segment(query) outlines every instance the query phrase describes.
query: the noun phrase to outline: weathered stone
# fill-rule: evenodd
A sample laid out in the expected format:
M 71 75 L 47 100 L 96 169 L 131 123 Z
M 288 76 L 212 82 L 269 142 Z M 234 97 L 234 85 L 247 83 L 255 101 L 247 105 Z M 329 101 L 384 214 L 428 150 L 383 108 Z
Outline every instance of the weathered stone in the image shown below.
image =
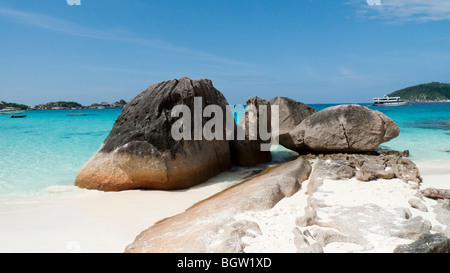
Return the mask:
M 335 228 L 331 229 L 322 229 L 318 228 L 313 232 L 313 236 L 318 243 L 319 243 L 321 247 L 325 247 L 327 245 L 331 243 L 340 242 L 352 243 L 357 244 L 363 244 L 367 243 L 364 239 L 360 234 L 346 234 L 342 233 Z
M 424 212 L 428 212 L 428 210 L 424 203 L 422 202 L 417 198 L 412 198 L 408 200 L 408 202 L 411 206 L 412 207 L 419 210 Z
M 301 232 L 298 228 L 294 228 L 293 232 L 294 236 L 294 245 L 295 245 L 297 249 L 296 253 L 323 253 L 323 249 L 319 243 L 315 242 L 314 241 L 311 245 L 310 243 L 305 235 L 301 233 Z
M 409 150 L 406 150 L 404 151 L 400 154 L 404 157 L 409 157 L 410 153 Z
M 448 199 L 439 199 L 434 207 L 434 211 L 436 214 L 436 220 L 447 227 L 443 232 L 446 236 L 450 237 L 450 200 Z
M 365 161 L 357 172 L 356 174 L 356 178 L 361 181 L 367 181 L 379 179 L 379 178 L 384 179 L 391 179 L 395 177 L 395 175 L 394 170 L 390 167 L 386 166 L 384 161 L 377 158 L 369 157 L 369 155 L 366 161 Z
M 381 235 L 387 237 L 410 238 L 417 238 L 422 234 L 431 230 L 431 224 L 426 220 L 420 217 L 410 218 L 405 218 L 404 212 L 399 210 L 392 210 L 384 209 L 376 205 L 368 204 L 367 205 L 354 207 L 346 207 L 342 209 L 338 216 L 330 216 L 331 220 L 324 223 L 319 222 L 319 225 L 332 227 L 338 230 L 342 233 L 355 238 L 354 243 L 362 244 L 362 239 L 368 229 L 371 233 Z
M 377 191 L 372 193 L 388 200 L 395 200 L 396 196 L 389 196 L 400 191 L 404 194 L 411 194 L 411 199 L 416 191 L 410 190 L 407 184 L 396 181 L 396 190 L 392 192 L 385 192 L 378 186 L 388 182 L 375 181 L 366 183 L 361 183 L 354 181 L 329 180 L 333 172 L 342 168 L 358 168 L 370 160 L 377 162 L 383 162 L 395 159 L 395 156 L 378 156 L 337 154 L 329 155 L 315 163 L 314 170 L 309 179 L 307 191 L 308 197 L 304 215 L 296 219 L 296 225 L 301 228 L 307 227 L 312 233 L 315 242 L 319 243 L 325 251 L 331 243 L 335 246 L 350 246 L 357 251 L 372 251 L 375 242 L 381 244 L 384 249 L 393 249 L 389 242 L 397 240 L 417 240 L 421 234 L 428 233 L 432 227 L 429 221 L 419 216 L 413 217 L 408 207 L 393 207 L 388 203 L 382 202 L 375 204 L 375 200 L 366 200 L 357 194 Z M 348 193 L 339 189 L 340 185 L 349 191 Z M 373 239 L 378 238 L 378 242 Z
M 279 124 L 280 144 L 283 145 L 281 140 L 284 134 L 287 134 L 291 131 L 297 126 L 305 119 L 318 111 L 303 103 L 284 97 L 276 97 L 270 100 L 270 105 L 279 105 Z
M 311 150 L 323 152 L 357 152 L 370 151 L 376 148 L 382 143 L 389 141 L 399 135 L 399 127 L 389 118 L 380 112 L 371 110 L 366 107 L 358 105 L 340 105 L 327 108 L 311 115 L 289 133 L 290 137 L 290 142 L 286 142 L 286 148 L 291 149 L 300 153 Z
M 404 181 L 411 181 L 416 183 L 419 184 L 422 182 L 422 178 L 420 176 L 419 170 L 416 165 L 415 163 L 408 159 L 400 157 L 401 158 L 398 158 L 396 162 L 392 161 L 387 163 L 387 166 L 393 168 L 397 178 L 401 179 Z
M 450 239 L 441 233 L 437 234 L 424 234 L 416 241 L 411 244 L 407 245 L 399 245 L 396 249 L 395 247 L 394 253 L 450 253 Z
M 139 235 L 134 242 L 126 248 L 126 252 L 173 252 L 182 253 L 197 252 L 201 253 L 218 252 L 243 252 L 246 244 L 240 239 L 245 236 L 254 236 L 260 232 L 256 222 L 236 220 L 235 216 L 244 212 L 268 210 L 285 197 L 291 196 L 298 191 L 302 182 L 308 178 L 311 168 L 308 162 L 300 158 L 268 169 L 255 176 L 248 179 L 191 207 L 183 213 L 160 221 Z
M 221 107 L 225 124 L 225 109 L 228 104 L 224 96 L 213 86 L 211 81 L 206 79 L 194 80 L 186 78 L 154 84 L 133 99 L 124 107 L 123 112 L 116 121 L 113 128 L 101 147 L 81 169 L 76 178 L 75 184 L 79 187 L 107 191 L 114 191 L 134 189 L 157 189 L 170 190 L 187 188 L 198 184 L 232 167 L 228 142 L 224 140 L 194 140 L 195 118 L 191 117 L 190 132 L 191 140 L 184 139 L 178 140 L 174 139 L 171 131 L 173 126 L 180 118 L 171 116 L 173 107 L 180 105 L 186 105 L 194 116 L 195 97 L 202 97 L 201 111 L 208 105 L 217 105 Z M 210 118 L 200 117 L 202 127 Z
M 432 198 L 450 199 L 450 189 L 441 189 L 431 188 L 427 188 L 421 191 L 421 192 L 424 196 Z
M 352 167 L 348 165 L 344 165 L 340 167 L 339 168 L 336 172 L 337 177 L 338 177 L 341 179 L 349 179 L 354 177 L 356 172 L 355 168 Z
M 247 100 L 247 108 L 245 113 L 241 120 L 236 127 L 241 127 L 241 130 L 245 130 L 245 134 L 244 139 L 241 139 L 239 135 L 237 135 L 238 130 L 235 130 L 235 138 L 229 142 L 231 157 L 233 164 L 240 166 L 254 166 L 261 163 L 271 162 L 271 153 L 269 150 L 263 151 L 260 144 L 271 143 L 271 139 L 265 139 L 261 136 L 261 132 L 271 133 L 271 118 L 270 103 L 267 101 L 258 97 L 254 97 Z M 260 128 L 260 113 L 267 118 L 265 125 L 266 128 Z M 252 138 L 251 123 L 255 124 L 254 138 Z M 260 106 L 266 106 L 267 112 L 261 111 Z M 251 114 L 250 111 L 252 105 L 256 111 Z
M 411 181 L 415 183 L 420 184 L 422 180 L 418 169 L 415 163 L 398 155 L 387 155 L 383 154 L 377 155 L 347 154 L 330 154 L 322 156 L 322 159 L 326 159 L 321 164 L 327 165 L 322 174 L 325 177 L 332 179 L 342 179 L 351 178 L 354 176 L 360 181 L 369 181 L 379 179 L 389 179 L 398 178 L 406 182 Z
M 305 215 L 302 216 L 297 218 L 295 222 L 296 225 L 299 226 L 303 227 L 313 225 L 316 223 L 318 218 L 316 212 L 311 207 L 307 206 L 305 209 Z

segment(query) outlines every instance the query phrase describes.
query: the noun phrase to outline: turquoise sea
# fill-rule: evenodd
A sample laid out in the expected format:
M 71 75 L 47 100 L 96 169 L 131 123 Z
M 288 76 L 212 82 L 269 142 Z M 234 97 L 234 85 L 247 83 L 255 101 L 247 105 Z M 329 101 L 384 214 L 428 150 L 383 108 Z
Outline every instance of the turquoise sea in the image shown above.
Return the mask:
M 13 119 L 8 116 L 0 116 L 0 202 L 14 198 L 41 196 L 47 194 L 53 194 L 59 190 L 72 186 L 79 169 L 98 149 L 111 130 L 115 121 L 123 109 L 90 109 L 88 110 L 65 110 L 27 111 L 25 119 Z M 391 118 L 400 126 L 401 132 L 399 137 L 387 143 L 382 144 L 382 148 L 410 151 L 411 159 L 417 161 L 432 160 L 450 166 L 450 153 L 444 150 L 450 150 L 450 103 L 417 103 L 401 107 L 368 107 L 381 111 Z M 330 104 L 310 104 L 318 111 L 332 105 Z M 86 116 L 66 116 L 67 113 L 86 113 Z

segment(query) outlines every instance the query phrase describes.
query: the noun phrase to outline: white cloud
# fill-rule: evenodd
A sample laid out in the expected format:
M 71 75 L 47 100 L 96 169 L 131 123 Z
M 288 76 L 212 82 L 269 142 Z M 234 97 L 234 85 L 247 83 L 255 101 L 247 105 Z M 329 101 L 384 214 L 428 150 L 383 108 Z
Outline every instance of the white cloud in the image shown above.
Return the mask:
M 432 21 L 450 20 L 450 1 L 446 0 L 381 0 L 381 5 L 369 5 L 366 0 L 353 0 L 346 3 L 357 6 L 358 12 L 370 18 L 378 18 L 390 21 L 400 22 L 413 21 L 419 21 L 423 22 Z
M 87 28 L 84 28 L 78 25 L 61 19 L 40 14 L 31 12 L 26 12 L 18 10 L 10 9 L 0 8 L 0 16 L 5 17 L 17 22 L 49 30 L 77 36 L 96 38 L 104 38 L 104 36 L 100 33 Z
M 251 68 L 256 68 L 253 64 L 248 63 L 238 60 L 233 60 L 216 55 L 177 45 L 170 44 L 160 40 L 138 37 L 131 32 L 125 29 L 102 30 L 84 26 L 76 22 L 72 22 L 59 18 L 32 12 L 4 8 L 0 7 L 0 17 L 5 17 L 16 22 L 34 27 L 56 32 L 67 35 L 96 39 L 108 40 L 110 41 L 127 43 L 150 48 L 157 49 L 167 52 L 183 55 L 183 58 L 191 58 L 197 61 L 202 61 L 209 63 L 217 64 L 221 66 L 226 65 L 241 66 Z

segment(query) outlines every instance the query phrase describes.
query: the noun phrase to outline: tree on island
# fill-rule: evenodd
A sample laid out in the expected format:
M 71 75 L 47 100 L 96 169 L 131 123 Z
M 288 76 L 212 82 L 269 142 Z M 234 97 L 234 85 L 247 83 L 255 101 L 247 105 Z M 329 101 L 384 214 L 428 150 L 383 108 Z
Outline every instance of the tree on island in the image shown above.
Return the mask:
M 100 108 L 122 108 L 126 105 L 126 101 L 122 99 L 112 104 L 110 104 L 106 102 L 98 103 L 94 103 L 88 106 L 84 106 L 81 104 L 77 102 L 69 101 L 64 101 L 50 102 L 43 104 L 36 105 L 33 109 L 38 110 L 44 110 L 71 109 L 79 109 Z
M 388 95 L 394 97 L 400 97 L 405 100 L 413 102 L 419 102 L 442 101 L 446 101 L 450 100 L 450 84 L 435 82 L 430 83 L 418 85 L 398 90 Z
M 26 105 L 22 104 L 14 103 L 9 103 L 2 101 L 0 101 L 0 109 L 3 109 L 9 107 L 13 108 L 17 108 L 21 110 L 26 110 L 30 109 L 30 107 Z
M 57 102 L 51 102 L 37 106 L 38 109 L 46 109 L 48 110 L 58 108 L 63 109 L 82 108 L 84 107 L 80 104 L 76 102 L 70 101 L 69 102 L 65 101 L 59 101 Z

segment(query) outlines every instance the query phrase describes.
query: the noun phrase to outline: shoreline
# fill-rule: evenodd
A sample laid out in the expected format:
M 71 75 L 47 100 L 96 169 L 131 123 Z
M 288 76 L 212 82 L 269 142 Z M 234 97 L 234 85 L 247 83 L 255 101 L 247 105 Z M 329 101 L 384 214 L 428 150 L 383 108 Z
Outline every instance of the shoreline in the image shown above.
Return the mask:
M 247 177 L 266 168 L 270 164 L 262 164 L 251 168 L 236 168 L 218 175 L 204 183 L 186 190 L 170 191 L 152 191 L 136 190 L 117 192 L 102 192 L 94 190 L 79 189 L 74 186 L 66 187 L 71 193 L 63 193 L 51 199 L 47 196 L 31 197 L 19 202 L 0 203 L 0 217 L 2 221 L 0 228 L 0 253 L 64 253 L 73 252 L 96 253 L 123 253 L 127 245 L 133 242 L 138 234 L 160 220 L 183 212 L 193 205 L 240 182 Z
M 202 184 L 186 190 L 174 191 L 144 191 L 104 192 L 70 188 L 56 190 L 55 198 L 41 197 L 32 198 L 18 203 L 0 204 L 0 216 L 3 220 L 0 229 L 0 253 L 10 252 L 17 253 L 40 253 L 44 252 L 59 253 L 76 252 L 99 253 L 122 253 L 127 245 L 131 244 L 140 233 L 162 219 L 176 215 L 183 212 L 193 205 L 238 183 L 250 175 L 274 164 L 261 164 L 252 168 L 236 168 L 221 174 Z M 416 163 L 423 178 L 421 189 L 432 187 L 450 189 L 450 171 L 439 165 L 420 161 Z M 289 204 L 289 200 L 282 201 Z

